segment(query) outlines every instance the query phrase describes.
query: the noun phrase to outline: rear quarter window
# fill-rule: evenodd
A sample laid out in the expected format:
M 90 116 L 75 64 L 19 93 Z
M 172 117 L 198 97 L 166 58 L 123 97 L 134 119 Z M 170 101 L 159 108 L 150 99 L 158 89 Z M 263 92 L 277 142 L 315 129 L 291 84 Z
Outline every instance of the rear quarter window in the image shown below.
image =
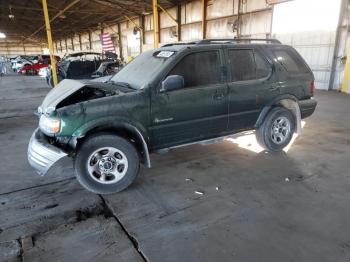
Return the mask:
M 291 73 L 310 73 L 309 69 L 306 65 L 303 59 L 294 51 L 286 49 L 274 49 L 272 51 L 276 59 L 286 70 L 287 71 Z

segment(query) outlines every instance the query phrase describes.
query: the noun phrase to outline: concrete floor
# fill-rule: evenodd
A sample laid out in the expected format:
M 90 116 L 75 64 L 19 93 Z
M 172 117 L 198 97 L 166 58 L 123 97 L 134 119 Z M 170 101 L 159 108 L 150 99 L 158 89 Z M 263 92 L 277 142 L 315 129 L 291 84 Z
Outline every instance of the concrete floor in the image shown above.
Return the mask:
M 299 261 L 350 261 L 350 120 L 350 96 L 332 92 L 317 92 L 316 97 L 320 102 L 315 114 L 306 120 L 302 135 L 297 138 L 287 153 L 271 154 L 259 150 L 252 135 L 241 136 L 218 144 L 204 146 L 198 145 L 174 150 L 165 155 L 152 155 L 153 169 L 142 169 L 142 175 L 129 189 L 119 194 L 104 196 L 94 195 L 81 188 L 74 178 L 71 159 L 64 159 L 44 178 L 37 176 L 26 161 L 26 147 L 32 132 L 37 125 L 38 119 L 32 113 L 49 90 L 45 82 L 37 77 L 15 76 L 0 77 L 0 154 L 2 158 L 0 169 L 0 261 L 209 261 Z M 204 195 L 197 195 L 194 191 L 202 191 Z

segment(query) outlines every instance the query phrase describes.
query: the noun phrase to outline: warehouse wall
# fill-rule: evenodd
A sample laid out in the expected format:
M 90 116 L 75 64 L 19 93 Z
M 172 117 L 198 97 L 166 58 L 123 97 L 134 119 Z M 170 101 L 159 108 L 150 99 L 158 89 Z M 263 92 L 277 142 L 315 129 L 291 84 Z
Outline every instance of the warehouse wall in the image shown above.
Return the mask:
M 283 43 L 295 47 L 308 63 L 315 75 L 315 85 L 317 89 L 321 89 L 328 90 L 331 77 L 333 59 L 335 54 L 337 22 L 339 18 L 340 0 L 325 1 L 313 0 L 295 0 L 295 1 L 282 4 L 276 7 L 274 11 L 273 32 L 275 38 L 279 39 Z M 334 87 L 334 89 L 339 89 L 339 81 Z M 298 14 L 298 20 L 294 20 L 296 14 Z M 314 12 L 309 12 L 312 6 Z
M 268 37 L 271 35 L 272 13 L 272 5 L 268 5 L 266 0 L 241 0 L 241 4 L 238 0 L 207 0 L 206 31 L 206 38 L 214 38 L 233 37 L 237 35 L 237 31 L 234 31 L 235 26 L 239 28 L 240 35 L 246 37 Z M 113 24 L 102 28 L 103 32 L 109 32 L 114 40 L 117 52 L 120 56 L 119 45 L 119 36 L 122 44 L 122 56 L 125 60 L 129 57 L 138 55 L 142 51 L 152 49 L 154 40 L 153 31 L 153 15 L 149 14 L 142 17 L 132 18 L 133 22 L 127 21 L 120 23 L 120 33 L 118 30 L 118 24 Z M 170 8 L 166 10 L 177 20 L 181 15 L 180 40 L 184 42 L 202 39 L 202 6 L 200 0 L 195 0 L 181 5 L 178 11 L 178 7 Z M 55 46 L 58 53 L 70 52 L 80 50 L 88 50 L 101 51 L 101 45 L 99 36 L 101 33 L 101 29 L 90 31 L 92 44 L 90 48 L 89 32 L 84 32 L 80 33 L 81 39 L 81 46 L 79 43 L 79 37 L 75 36 L 71 36 L 66 39 L 61 39 L 55 42 Z M 176 23 L 164 12 L 160 10 L 159 15 L 160 30 L 159 34 L 160 46 L 168 43 L 177 42 Z M 134 32 L 135 25 L 145 28 L 142 37 L 139 32 Z M 143 38 L 143 45 L 141 46 L 141 38 Z
M 28 43 L 24 44 L 21 42 L 15 41 L 11 41 L 11 39 L 5 41 L 3 40 L 0 41 L 0 56 L 7 56 L 12 57 L 18 55 L 33 55 L 42 54 L 44 49 L 47 46 L 43 45 L 32 44 Z

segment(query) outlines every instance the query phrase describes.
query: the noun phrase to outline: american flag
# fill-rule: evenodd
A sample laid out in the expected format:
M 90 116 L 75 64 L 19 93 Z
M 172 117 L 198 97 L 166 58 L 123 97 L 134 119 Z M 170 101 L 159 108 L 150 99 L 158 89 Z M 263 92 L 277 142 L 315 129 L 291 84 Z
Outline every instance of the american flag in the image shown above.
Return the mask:
M 112 41 L 110 33 L 103 33 L 105 34 L 101 34 L 100 37 L 102 46 L 102 50 L 106 52 L 108 51 L 109 52 L 115 53 L 115 48 Z

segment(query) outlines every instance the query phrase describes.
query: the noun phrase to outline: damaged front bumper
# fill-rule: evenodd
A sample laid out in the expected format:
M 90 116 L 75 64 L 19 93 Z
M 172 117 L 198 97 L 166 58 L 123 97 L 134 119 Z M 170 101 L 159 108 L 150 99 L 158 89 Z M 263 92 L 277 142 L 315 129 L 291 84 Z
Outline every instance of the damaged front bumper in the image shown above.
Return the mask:
M 29 163 L 36 171 L 39 175 L 44 176 L 52 166 L 56 162 L 67 155 L 67 153 L 51 144 L 49 142 L 46 136 L 42 134 L 40 130 L 36 129 L 33 134 L 30 140 L 28 147 L 28 159 Z

